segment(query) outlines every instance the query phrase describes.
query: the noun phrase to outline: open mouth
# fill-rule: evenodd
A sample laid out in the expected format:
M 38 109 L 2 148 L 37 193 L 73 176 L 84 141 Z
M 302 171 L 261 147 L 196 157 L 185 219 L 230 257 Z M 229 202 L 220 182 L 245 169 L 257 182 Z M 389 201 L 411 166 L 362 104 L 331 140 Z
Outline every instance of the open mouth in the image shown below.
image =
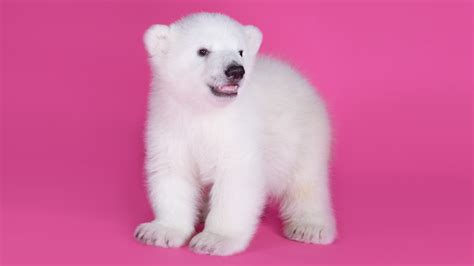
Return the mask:
M 239 85 L 237 84 L 229 84 L 225 85 L 219 86 L 214 86 L 208 85 L 211 91 L 215 96 L 222 97 L 233 97 L 237 96 L 238 92 Z

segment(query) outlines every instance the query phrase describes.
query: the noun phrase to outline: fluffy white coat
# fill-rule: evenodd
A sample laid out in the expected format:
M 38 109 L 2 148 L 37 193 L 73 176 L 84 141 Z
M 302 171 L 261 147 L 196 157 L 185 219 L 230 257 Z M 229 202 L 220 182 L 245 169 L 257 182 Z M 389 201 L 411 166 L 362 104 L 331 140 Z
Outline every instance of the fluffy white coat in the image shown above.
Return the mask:
M 295 70 L 283 62 L 257 54 L 263 36 L 255 26 L 245 26 L 222 14 L 198 13 L 186 17 L 170 25 L 153 25 L 145 34 L 144 39 L 152 71 L 152 81 L 146 135 L 146 167 L 149 198 L 156 220 L 138 225 L 135 235 L 141 242 L 162 247 L 179 247 L 189 242 L 190 248 L 195 252 L 216 255 L 230 255 L 245 250 L 255 232 L 266 200 L 271 195 L 281 200 L 281 216 L 284 222 L 284 235 L 296 241 L 329 245 L 336 237 L 335 219 L 332 212 L 328 179 L 328 163 L 330 152 L 330 126 L 324 104 L 310 84 Z M 231 97 L 220 97 L 211 93 L 210 87 L 222 88 L 228 80 L 224 72 L 230 63 L 244 66 L 245 74 L 238 84 L 238 94 Z M 203 212 L 206 226 L 203 231 L 195 235 L 195 226 Z M 198 51 L 204 48 L 210 53 L 202 57 Z

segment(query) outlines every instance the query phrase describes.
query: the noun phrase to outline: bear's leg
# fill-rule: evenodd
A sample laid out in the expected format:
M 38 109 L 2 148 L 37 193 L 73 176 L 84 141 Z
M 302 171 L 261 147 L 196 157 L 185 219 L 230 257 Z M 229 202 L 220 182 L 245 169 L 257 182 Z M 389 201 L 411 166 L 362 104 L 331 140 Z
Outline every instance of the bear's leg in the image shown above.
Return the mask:
M 156 144 L 152 149 L 148 149 L 147 168 L 147 177 L 150 202 L 155 215 L 155 220 L 139 225 L 135 232 L 135 237 L 140 241 L 146 244 L 164 247 L 179 247 L 183 245 L 187 242 L 194 232 L 194 227 L 198 214 L 199 186 L 195 177 L 192 176 L 191 165 L 182 151 L 179 144 L 169 140 L 160 143 L 167 143 L 165 147 L 160 148 L 160 144 Z
M 284 233 L 287 238 L 297 241 L 318 244 L 329 244 L 333 242 L 336 236 L 336 228 L 335 221 L 332 210 L 328 180 L 328 171 L 327 160 L 316 156 L 312 156 L 308 153 L 305 160 L 299 162 L 299 164 L 296 168 L 285 192 L 281 204 L 281 215 L 284 222 Z
M 210 210 L 205 222 L 205 228 L 202 232 L 193 237 L 189 245 L 194 252 L 215 255 L 231 255 L 244 250 L 248 245 L 256 229 L 265 199 L 264 183 L 260 169 L 261 165 L 257 160 L 253 160 L 250 156 L 243 156 L 240 158 L 229 159 L 230 162 L 221 162 L 216 169 L 216 177 L 210 193 Z

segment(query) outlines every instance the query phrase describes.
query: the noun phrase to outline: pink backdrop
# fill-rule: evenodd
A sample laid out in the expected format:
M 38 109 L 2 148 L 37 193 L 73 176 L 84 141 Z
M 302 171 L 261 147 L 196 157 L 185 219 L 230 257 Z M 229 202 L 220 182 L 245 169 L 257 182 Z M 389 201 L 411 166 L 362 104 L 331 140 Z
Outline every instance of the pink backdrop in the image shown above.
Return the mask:
M 311 263 L 316 264 L 353 264 L 412 263 L 468 264 L 472 259 L 472 6 L 469 2 L 449 1 L 435 3 L 427 2 L 294 2 L 187 2 L 127 1 L 120 2 L 98 1 L 3 1 L 2 6 L 2 175 L 2 263 L 122 263 L 129 264 L 200 263 L 204 265 L 252 262 L 279 264 Z M 198 256 L 185 249 L 169 250 L 140 245 L 131 237 L 136 225 L 152 218 L 145 194 L 142 171 L 143 157 L 142 135 L 148 89 L 149 72 L 142 40 L 143 31 L 152 23 L 169 23 L 183 15 L 200 10 L 224 12 L 245 23 L 258 25 L 264 33 L 263 51 L 290 60 L 319 88 L 331 111 L 335 132 L 332 180 L 340 237 L 334 245 L 324 247 L 287 241 L 281 235 L 279 222 L 274 211 L 268 211 L 253 242 L 245 253 L 229 258 Z

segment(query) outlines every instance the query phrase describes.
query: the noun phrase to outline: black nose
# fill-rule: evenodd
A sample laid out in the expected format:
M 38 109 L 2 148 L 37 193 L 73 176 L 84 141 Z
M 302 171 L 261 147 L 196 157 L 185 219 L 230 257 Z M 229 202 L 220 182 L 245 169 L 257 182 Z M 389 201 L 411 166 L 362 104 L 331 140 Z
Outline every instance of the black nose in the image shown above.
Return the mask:
M 230 65 L 225 71 L 225 75 L 229 78 L 235 81 L 238 80 L 242 79 L 245 73 L 244 67 L 240 65 Z

